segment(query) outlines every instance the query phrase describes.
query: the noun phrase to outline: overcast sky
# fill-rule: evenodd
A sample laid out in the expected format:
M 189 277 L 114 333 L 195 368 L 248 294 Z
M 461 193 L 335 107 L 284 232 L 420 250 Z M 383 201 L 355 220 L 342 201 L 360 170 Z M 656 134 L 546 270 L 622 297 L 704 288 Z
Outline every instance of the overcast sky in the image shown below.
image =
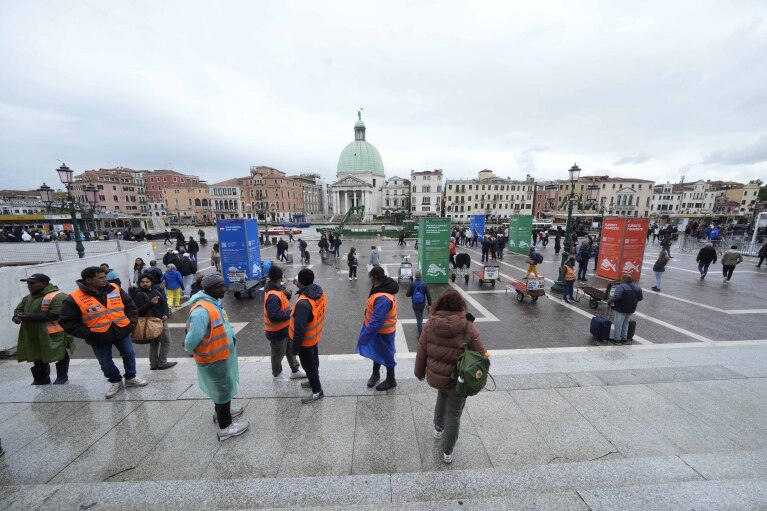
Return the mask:
M 76 171 L 120 165 L 137 169 L 169 168 L 197 174 L 211 182 L 248 174 L 249 165 L 268 165 L 290 173 L 314 171 L 333 181 L 339 153 L 352 140 L 357 108 L 363 107 L 368 139 L 381 152 L 387 176 L 408 176 L 410 171 L 442 168 L 448 177 L 468 177 L 487 167 L 504 177 L 563 178 L 574 161 L 588 174 L 649 178 L 659 182 L 698 179 L 767 180 L 767 4 L 764 0 L 483 2 L 181 1 L 53 1 L 3 0 L 0 4 L 0 164 L 1 188 L 36 188 L 44 181 L 59 185 L 54 170 L 60 158 Z

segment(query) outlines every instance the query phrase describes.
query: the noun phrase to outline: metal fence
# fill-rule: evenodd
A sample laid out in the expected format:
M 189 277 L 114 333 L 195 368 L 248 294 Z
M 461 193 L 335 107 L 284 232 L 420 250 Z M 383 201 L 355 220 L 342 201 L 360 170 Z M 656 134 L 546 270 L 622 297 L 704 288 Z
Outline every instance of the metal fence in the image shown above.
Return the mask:
M 759 234 L 753 244 L 751 235 L 740 235 L 724 235 L 720 241 L 714 243 L 718 253 L 722 253 L 733 245 L 737 245 L 739 251 L 742 255 L 749 256 L 756 256 L 761 246 L 767 241 L 767 237 Z M 697 238 L 693 236 L 685 236 L 681 235 L 675 243 L 677 250 L 687 253 L 696 253 L 703 247 L 711 243 L 711 241 Z
M 79 259 L 76 249 L 76 243 L 72 241 L 51 241 L 44 242 L 0 243 L 0 265 L 34 264 Z M 135 242 L 116 240 L 108 240 L 106 241 L 83 241 L 86 256 L 101 254 L 106 254 L 125 251 L 147 242 Z

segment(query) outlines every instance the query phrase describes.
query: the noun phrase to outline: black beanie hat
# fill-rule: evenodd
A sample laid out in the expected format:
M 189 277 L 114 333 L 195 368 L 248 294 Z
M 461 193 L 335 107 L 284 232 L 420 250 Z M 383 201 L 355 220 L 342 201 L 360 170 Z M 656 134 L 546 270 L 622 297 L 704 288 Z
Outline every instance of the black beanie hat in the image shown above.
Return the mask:
M 298 276 L 298 280 L 301 285 L 307 286 L 313 283 L 314 279 L 314 274 L 312 270 L 306 268 L 299 271 Z
M 281 281 L 283 277 L 283 270 L 276 265 L 272 265 L 269 270 L 268 276 L 269 280 L 274 282 Z

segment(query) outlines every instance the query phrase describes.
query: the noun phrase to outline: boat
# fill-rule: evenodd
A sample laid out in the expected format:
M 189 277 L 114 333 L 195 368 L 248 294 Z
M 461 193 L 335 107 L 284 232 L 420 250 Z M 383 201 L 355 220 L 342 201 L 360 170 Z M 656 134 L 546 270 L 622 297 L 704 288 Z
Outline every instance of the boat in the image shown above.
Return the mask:
M 307 228 L 311 226 L 311 224 L 307 222 L 283 222 L 281 225 L 284 227 L 303 228 Z
M 287 236 L 291 230 L 293 235 L 299 235 L 303 232 L 299 229 L 294 227 L 290 227 L 276 226 L 269 228 L 265 233 L 270 236 Z M 260 232 L 263 234 L 263 231 Z

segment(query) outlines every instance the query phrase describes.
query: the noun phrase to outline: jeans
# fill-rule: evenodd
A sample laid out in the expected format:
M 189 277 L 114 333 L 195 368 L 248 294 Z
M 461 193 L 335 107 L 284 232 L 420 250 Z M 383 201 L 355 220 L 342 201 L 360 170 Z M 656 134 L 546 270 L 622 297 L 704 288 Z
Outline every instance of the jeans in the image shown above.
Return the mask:
M 711 263 L 710 262 L 706 263 L 705 263 L 701 261 L 698 265 L 698 268 L 701 275 L 704 276 L 708 273 L 708 269 Z
M 661 283 L 662 277 L 664 272 L 659 272 L 657 271 L 653 273 L 655 273 L 656 287 L 657 289 L 661 289 Z
M 588 258 L 584 258 L 582 257 L 579 263 L 578 271 L 577 274 L 577 278 L 585 280 L 587 272 L 589 259 Z
M 167 357 L 171 341 L 169 327 L 164 323 L 162 334 L 158 337 L 150 342 L 149 357 L 150 368 L 156 368 L 165 365 L 167 362 Z
M 322 391 L 319 375 L 319 363 L 318 346 L 316 345 L 309 347 L 301 347 L 299 353 L 299 357 L 301 365 L 306 373 L 308 379 L 311 385 L 313 395 Z
M 488 251 L 484 250 L 482 250 L 481 257 L 481 262 L 485 262 L 488 261 L 489 257 L 489 255 Z
M 629 321 L 632 313 L 624 313 L 616 311 L 614 313 L 614 328 L 615 326 L 614 335 L 614 340 L 626 341 L 628 336 Z
M 231 411 L 231 401 L 221 404 L 215 404 L 215 410 L 217 417 L 218 425 L 220 429 L 225 429 L 230 426 L 232 422 Z
M 504 248 L 503 246 L 499 246 L 497 250 L 497 257 L 499 258 L 503 258 L 503 252 Z
M 112 346 L 116 347 L 122 357 L 125 372 L 124 376 L 126 380 L 136 378 L 136 359 L 132 341 L 129 335 L 123 338 L 112 343 L 99 343 L 91 346 L 104 375 L 110 383 L 118 383 L 122 381 L 122 377 L 119 370 L 112 360 Z
M 573 291 L 574 293 L 574 281 L 564 281 L 563 284 L 563 300 L 566 301 L 568 296 L 569 295 L 570 300 L 574 300 Z
M 181 288 L 172 290 L 166 288 L 166 295 L 168 303 L 168 307 L 171 308 L 176 307 L 176 308 L 180 307 Z
M 291 341 L 288 336 L 276 341 L 270 341 L 271 355 L 272 376 L 277 376 L 282 373 L 282 361 L 285 356 L 287 358 L 289 367 L 293 372 L 297 371 L 300 365 L 291 351 Z
M 729 281 L 731 278 L 733 274 L 735 267 L 734 265 L 724 265 L 723 268 L 723 276 Z
M 419 339 L 423 330 L 422 329 L 424 308 L 423 304 L 419 307 L 414 306 L 413 308 L 416 319 L 417 328 L 418 334 Z
M 196 263 L 197 261 L 197 252 L 189 252 L 190 258 L 190 259 Z
M 184 276 L 182 277 L 183 287 L 184 285 L 183 295 L 187 297 L 191 296 L 191 290 L 192 284 L 194 280 L 194 274 L 189 274 L 191 275 Z
M 456 442 L 459 434 L 461 416 L 466 402 L 466 397 L 460 395 L 453 389 L 447 390 L 438 390 L 437 399 L 434 412 L 434 422 L 435 428 L 443 431 L 441 442 L 441 447 L 444 454 L 452 454 Z

